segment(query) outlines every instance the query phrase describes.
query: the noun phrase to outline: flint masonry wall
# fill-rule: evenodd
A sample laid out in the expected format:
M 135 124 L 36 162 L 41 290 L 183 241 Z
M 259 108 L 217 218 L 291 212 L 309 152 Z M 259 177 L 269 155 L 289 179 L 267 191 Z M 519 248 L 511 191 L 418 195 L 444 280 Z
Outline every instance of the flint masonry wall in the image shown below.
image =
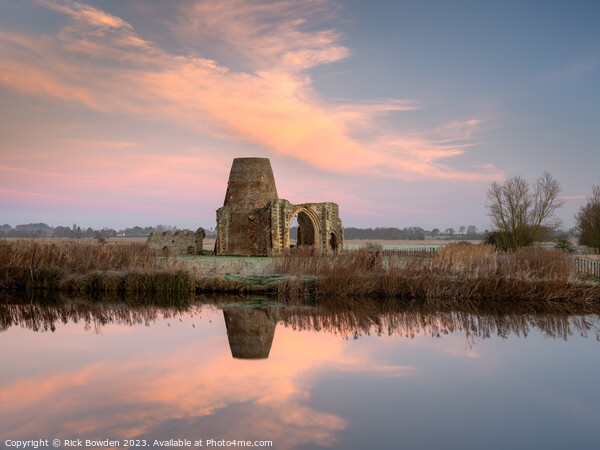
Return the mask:
M 205 232 L 203 228 L 198 228 L 195 233 L 191 232 L 185 233 L 182 231 L 178 231 L 174 234 L 168 231 L 161 234 L 154 232 L 148 237 L 147 244 L 150 249 L 158 253 L 169 255 L 198 254 L 202 254 L 203 248 L 203 241 L 205 236 Z
M 273 172 L 268 158 L 235 158 L 231 167 L 225 199 L 223 207 L 217 210 L 217 230 L 216 253 L 227 255 L 255 255 L 257 250 L 256 246 L 252 241 L 249 231 L 249 217 L 253 210 L 264 207 L 270 200 L 278 198 Z
M 236 158 L 233 162 L 228 183 L 224 206 L 217 210 L 217 236 L 215 244 L 215 253 L 223 255 L 269 255 L 290 248 L 289 227 L 293 217 L 298 216 L 299 232 L 298 245 L 309 245 L 325 252 L 335 251 L 343 248 L 344 235 L 338 205 L 332 202 L 299 204 L 295 205 L 284 199 L 278 198 L 272 169 L 268 158 Z
M 342 222 L 339 216 L 339 206 L 332 202 L 295 204 L 283 199 L 271 201 L 270 207 L 271 217 L 271 233 L 270 242 L 271 253 L 278 253 L 290 247 L 289 227 L 293 217 L 298 217 L 298 236 L 297 245 L 309 245 L 325 252 L 337 251 L 343 249 L 344 237 Z

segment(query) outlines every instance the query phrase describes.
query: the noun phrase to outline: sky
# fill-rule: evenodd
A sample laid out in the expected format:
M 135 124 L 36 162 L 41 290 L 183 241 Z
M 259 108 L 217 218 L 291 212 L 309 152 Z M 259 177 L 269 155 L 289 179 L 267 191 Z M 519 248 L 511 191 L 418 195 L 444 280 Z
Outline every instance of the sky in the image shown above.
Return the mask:
M 338 203 L 344 226 L 444 228 L 474 225 L 480 229 L 491 228 L 486 209 L 486 192 L 492 182 L 519 175 L 532 182 L 547 170 L 560 182 L 566 203 L 558 214 L 564 228 L 574 227 L 574 215 L 600 179 L 600 1 L 438 1 L 224 0 L 216 1 L 100 0 L 0 0 L 0 223 L 16 224 L 35 222 L 98 228 L 166 224 L 186 228 L 215 228 L 215 210 L 223 204 L 232 158 L 251 156 L 270 157 L 280 197 L 295 203 L 331 201 Z

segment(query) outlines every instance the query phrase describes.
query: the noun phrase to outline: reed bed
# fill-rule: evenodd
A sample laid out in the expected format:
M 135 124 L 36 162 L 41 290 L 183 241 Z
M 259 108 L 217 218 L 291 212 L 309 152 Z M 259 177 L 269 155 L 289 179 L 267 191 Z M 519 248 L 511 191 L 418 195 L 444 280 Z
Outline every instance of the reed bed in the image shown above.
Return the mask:
M 513 253 L 497 252 L 491 245 L 451 244 L 438 251 L 434 256 L 412 255 L 405 257 L 385 257 L 376 249 L 363 248 L 358 251 L 321 254 L 310 248 L 295 248 L 280 256 L 270 258 L 262 268 L 263 274 L 207 273 L 175 258 L 158 256 L 139 243 L 104 245 L 94 242 L 33 240 L 0 241 L 0 291 L 55 290 L 78 294 L 135 294 L 142 298 L 147 294 L 189 294 L 203 292 L 260 293 L 276 295 L 287 303 L 316 303 L 339 307 L 359 307 L 357 298 L 379 299 L 379 303 L 392 299 L 395 303 L 414 301 L 443 307 L 460 304 L 475 308 L 485 304 L 516 302 L 528 305 L 533 312 L 540 305 L 547 309 L 560 306 L 565 311 L 600 312 L 600 285 L 578 281 L 572 257 L 559 251 L 532 248 Z
M 14 241 L 0 241 L 0 290 L 26 290 L 37 289 L 60 290 L 79 294 L 96 292 L 159 293 L 194 292 L 195 282 L 191 274 L 183 269 L 175 259 L 158 257 L 142 243 L 131 243 L 115 245 L 105 245 L 95 242 L 53 241 L 30 239 L 23 239 Z
M 600 312 L 600 286 L 578 282 L 570 256 L 559 251 L 532 248 L 513 253 L 496 252 L 490 245 L 451 244 L 442 249 L 432 258 L 414 256 L 386 259 L 379 253 L 365 248 L 355 252 L 340 253 L 333 255 L 320 254 L 306 249 L 293 249 L 281 257 L 274 258 L 268 268 L 273 273 L 287 273 L 297 277 L 309 275 L 316 276 L 314 292 L 320 303 L 331 301 L 339 302 L 346 296 L 359 297 L 394 298 L 405 301 L 418 300 L 441 306 L 462 303 L 475 307 L 496 302 L 511 302 L 530 303 L 535 310 L 535 304 L 544 304 L 544 309 L 558 303 L 578 311 Z

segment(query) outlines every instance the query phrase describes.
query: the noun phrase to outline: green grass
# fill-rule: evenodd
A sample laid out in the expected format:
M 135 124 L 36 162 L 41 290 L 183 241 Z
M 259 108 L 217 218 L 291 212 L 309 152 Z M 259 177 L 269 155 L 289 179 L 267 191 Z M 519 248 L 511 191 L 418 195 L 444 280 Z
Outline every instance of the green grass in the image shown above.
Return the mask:
M 176 258 L 187 267 L 199 274 L 217 274 L 224 273 L 253 274 L 262 273 L 270 258 L 268 257 L 254 257 L 232 256 L 198 255 L 183 255 Z

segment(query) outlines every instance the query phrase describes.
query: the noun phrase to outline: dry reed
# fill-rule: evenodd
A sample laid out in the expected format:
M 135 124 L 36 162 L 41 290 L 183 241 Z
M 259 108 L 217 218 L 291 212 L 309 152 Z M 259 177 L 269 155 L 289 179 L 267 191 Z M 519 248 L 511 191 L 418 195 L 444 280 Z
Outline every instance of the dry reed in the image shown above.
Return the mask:
M 174 258 L 159 258 L 143 244 L 130 243 L 115 245 L 104 245 L 93 242 L 61 241 L 57 242 L 50 240 L 22 239 L 14 241 L 0 241 L 0 289 L 8 290 L 49 289 L 63 290 L 76 293 L 107 292 L 153 293 L 190 292 L 194 291 L 194 279 L 187 271 L 182 270 Z
M 181 265 L 176 258 L 158 257 L 141 244 L 106 245 L 90 242 L 27 240 L 0 241 L 0 290 L 27 290 L 36 289 L 59 290 L 80 294 L 109 293 L 157 294 L 207 292 L 270 293 L 295 303 L 314 301 L 340 306 L 348 304 L 343 297 L 368 297 L 382 299 L 394 298 L 398 302 L 417 301 L 440 306 L 462 304 L 474 307 L 502 302 L 518 302 L 530 304 L 532 309 L 543 304 L 544 308 L 552 308 L 558 305 L 575 310 L 597 310 L 600 303 L 600 286 L 578 282 L 571 257 L 563 252 L 532 248 L 513 253 L 496 252 L 491 246 L 456 244 L 447 246 L 434 256 L 383 257 L 381 252 L 365 248 L 355 252 L 340 252 L 333 254 L 321 254 L 310 248 L 295 248 L 280 256 L 271 258 L 263 270 L 267 273 L 283 276 L 226 275 L 208 276 L 194 272 L 189 266 Z
M 280 257 L 274 258 L 267 268 L 272 273 L 288 273 L 296 276 L 311 275 L 317 276 L 313 293 L 322 303 L 345 296 L 361 297 L 396 298 L 404 301 L 417 300 L 439 305 L 463 303 L 475 306 L 486 303 L 505 302 L 528 302 L 550 306 L 555 303 L 567 303 L 577 309 L 596 310 L 600 299 L 600 286 L 577 282 L 570 256 L 562 252 L 532 248 L 513 253 L 496 252 L 490 245 L 451 244 L 447 246 L 432 258 L 417 256 L 383 258 L 380 253 L 364 248 L 357 252 L 342 252 L 332 255 L 321 254 L 303 249 L 293 249 Z

